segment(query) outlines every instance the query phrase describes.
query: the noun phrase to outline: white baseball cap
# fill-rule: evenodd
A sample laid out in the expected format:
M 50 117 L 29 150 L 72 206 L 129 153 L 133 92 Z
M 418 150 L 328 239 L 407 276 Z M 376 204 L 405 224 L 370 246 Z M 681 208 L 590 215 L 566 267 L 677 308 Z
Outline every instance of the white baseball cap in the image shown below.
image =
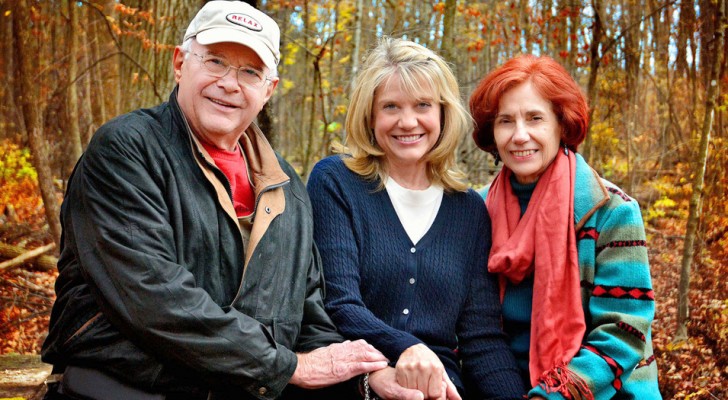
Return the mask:
M 238 43 L 248 47 L 255 51 L 268 68 L 272 70 L 278 65 L 280 57 L 279 45 L 280 37 L 280 31 L 276 22 L 267 15 L 248 4 L 241 1 L 233 1 L 218 0 L 207 2 L 199 11 L 191 22 L 185 33 L 184 41 L 195 36 L 197 42 L 203 45 L 224 42 Z

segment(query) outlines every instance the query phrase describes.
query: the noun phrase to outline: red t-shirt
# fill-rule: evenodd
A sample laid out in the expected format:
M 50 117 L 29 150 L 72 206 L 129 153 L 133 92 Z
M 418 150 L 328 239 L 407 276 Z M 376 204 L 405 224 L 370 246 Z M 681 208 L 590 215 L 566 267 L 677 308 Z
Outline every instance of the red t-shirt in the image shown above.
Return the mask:
M 246 161 L 238 147 L 233 151 L 227 151 L 201 141 L 203 146 L 214 160 L 217 167 L 222 171 L 229 181 L 232 193 L 232 199 L 236 214 L 239 217 L 249 216 L 253 212 L 255 204 L 255 196 L 253 187 L 248 177 Z

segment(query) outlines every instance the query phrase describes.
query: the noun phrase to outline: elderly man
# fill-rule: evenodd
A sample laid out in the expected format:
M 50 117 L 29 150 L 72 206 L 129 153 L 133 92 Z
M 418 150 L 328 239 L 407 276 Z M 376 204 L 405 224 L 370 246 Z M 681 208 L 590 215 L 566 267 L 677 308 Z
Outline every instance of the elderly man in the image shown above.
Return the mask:
M 61 213 L 63 238 L 56 289 L 57 299 L 52 312 L 49 334 L 42 351 L 43 360 L 55 366 L 46 398 L 137 399 L 280 398 L 288 384 L 307 389 L 326 387 L 387 366 L 387 358 L 364 341 L 344 342 L 324 310 L 319 257 L 312 238 L 312 216 L 307 192 L 291 166 L 276 154 L 253 121 L 277 87 L 276 67 L 279 60 L 279 27 L 269 16 L 242 2 L 210 1 L 194 17 L 172 59 L 177 85 L 167 102 L 153 108 L 134 111 L 110 121 L 98 130 L 71 176 Z

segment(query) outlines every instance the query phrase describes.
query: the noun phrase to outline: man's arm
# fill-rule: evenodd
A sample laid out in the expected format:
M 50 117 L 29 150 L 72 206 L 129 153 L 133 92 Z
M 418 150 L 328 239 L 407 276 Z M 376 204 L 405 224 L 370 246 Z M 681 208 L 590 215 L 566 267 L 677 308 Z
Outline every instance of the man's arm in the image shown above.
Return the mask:
M 315 389 L 346 381 L 356 376 L 387 367 L 387 358 L 363 340 L 347 341 L 341 336 L 325 310 L 323 300 L 325 293 L 320 255 L 315 244 L 311 243 L 310 260 L 307 271 L 306 294 L 303 304 L 303 317 L 301 323 L 301 330 L 295 346 L 298 361 L 296 369 L 290 381 L 291 384 L 308 389 Z M 286 161 L 280 158 L 281 166 L 291 179 L 291 190 L 306 200 L 305 203 L 308 214 L 304 218 L 312 218 L 308 196 L 304 186 L 295 172 Z M 307 233 L 313 238 L 313 231 Z

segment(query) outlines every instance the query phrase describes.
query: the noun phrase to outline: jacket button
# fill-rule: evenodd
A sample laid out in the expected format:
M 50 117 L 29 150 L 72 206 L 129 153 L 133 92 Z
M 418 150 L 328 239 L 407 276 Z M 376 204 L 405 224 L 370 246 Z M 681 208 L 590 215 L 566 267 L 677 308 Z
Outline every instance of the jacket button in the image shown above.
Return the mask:
M 266 206 L 265 208 L 265 212 L 268 214 L 272 213 L 271 212 L 271 211 L 270 207 Z
M 258 392 L 261 396 L 266 394 L 267 393 L 267 389 L 266 387 L 263 387 L 259 388 Z

